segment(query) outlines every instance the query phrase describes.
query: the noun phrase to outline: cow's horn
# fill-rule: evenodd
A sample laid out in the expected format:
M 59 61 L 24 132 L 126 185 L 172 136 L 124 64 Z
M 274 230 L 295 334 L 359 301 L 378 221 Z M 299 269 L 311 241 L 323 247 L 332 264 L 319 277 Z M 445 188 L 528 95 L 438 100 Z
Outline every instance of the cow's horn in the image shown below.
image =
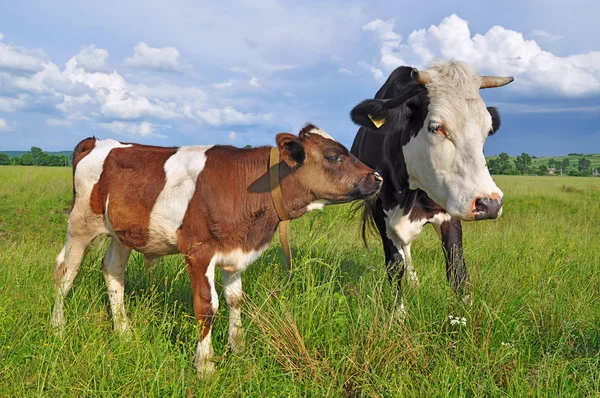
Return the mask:
M 412 79 L 418 83 L 423 85 L 428 84 L 431 80 L 430 76 L 429 76 L 428 72 L 422 71 L 417 70 L 419 69 L 413 68 L 410 75 Z
M 492 88 L 499 87 L 506 85 L 514 81 L 514 77 L 508 77 L 486 76 L 481 76 L 481 82 L 480 89 Z

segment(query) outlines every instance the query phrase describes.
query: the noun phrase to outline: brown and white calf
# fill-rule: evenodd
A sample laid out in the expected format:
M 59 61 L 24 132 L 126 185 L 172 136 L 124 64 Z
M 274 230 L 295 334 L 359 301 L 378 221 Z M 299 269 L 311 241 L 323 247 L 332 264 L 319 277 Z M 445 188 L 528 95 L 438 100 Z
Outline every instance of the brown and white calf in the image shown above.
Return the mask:
M 103 260 L 103 266 L 115 331 L 128 332 L 129 325 L 124 306 L 124 272 L 132 248 L 150 259 L 180 252 L 184 255 L 192 285 L 194 313 L 201 326 L 195 362 L 199 376 L 213 371 L 211 336 L 212 320 L 219 306 L 214 281 L 215 268 L 220 268 L 223 274 L 225 299 L 229 307 L 229 344 L 234 350 L 240 341 L 242 287 L 240 273 L 266 250 L 280 221 L 271 196 L 268 165 L 271 147 L 243 149 L 228 146 L 158 147 L 89 138 L 77 144 L 74 152 L 73 207 L 68 220 L 67 242 L 57 257 L 55 280 L 57 295 L 51 323 L 61 329 L 65 324 L 63 302 L 71 288 L 87 247 L 98 235 L 111 235 L 111 241 Z M 281 158 L 278 168 L 284 207 L 292 218 L 298 218 L 309 210 L 331 203 L 341 203 L 369 197 L 378 191 L 382 181 L 380 176 L 349 153 L 345 147 L 313 125 L 306 125 L 297 136 L 283 132 L 275 137 Z

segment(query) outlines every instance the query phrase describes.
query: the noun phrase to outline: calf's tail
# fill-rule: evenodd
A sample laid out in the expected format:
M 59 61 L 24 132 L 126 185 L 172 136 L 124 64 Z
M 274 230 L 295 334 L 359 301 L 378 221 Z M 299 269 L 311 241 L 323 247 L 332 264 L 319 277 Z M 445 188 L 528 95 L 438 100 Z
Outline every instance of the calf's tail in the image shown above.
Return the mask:
M 73 184 L 72 210 L 75 202 L 76 193 L 75 184 L 75 173 L 78 163 L 94 149 L 97 139 L 94 137 L 88 137 L 77 144 L 74 149 L 72 157 Z

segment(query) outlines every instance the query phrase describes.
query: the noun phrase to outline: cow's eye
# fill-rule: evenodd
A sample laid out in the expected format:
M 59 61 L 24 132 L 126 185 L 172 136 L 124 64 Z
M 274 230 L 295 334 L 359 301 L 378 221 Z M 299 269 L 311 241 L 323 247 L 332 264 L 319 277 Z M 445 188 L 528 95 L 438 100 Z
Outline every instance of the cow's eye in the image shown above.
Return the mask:
M 430 122 L 428 126 L 428 130 L 432 133 L 434 133 L 446 136 L 447 135 L 445 131 L 444 126 L 440 123 L 434 122 Z
M 332 156 L 327 156 L 326 159 L 329 162 L 341 162 L 342 160 L 341 156 L 339 155 L 330 155 Z

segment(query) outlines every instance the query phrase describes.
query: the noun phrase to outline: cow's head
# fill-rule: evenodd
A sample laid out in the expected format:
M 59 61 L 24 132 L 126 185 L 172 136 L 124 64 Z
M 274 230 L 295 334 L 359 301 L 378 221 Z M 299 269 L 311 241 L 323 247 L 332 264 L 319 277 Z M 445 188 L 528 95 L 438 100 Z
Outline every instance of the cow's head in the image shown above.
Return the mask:
M 487 137 L 496 132 L 500 124 L 499 114 L 495 108 L 486 108 L 478 89 L 502 86 L 511 82 L 514 78 L 484 77 L 479 76 L 463 62 L 438 62 L 426 71 L 403 67 L 397 69 L 388 80 L 388 99 L 376 99 L 363 101 L 352 110 L 351 117 L 354 122 L 364 127 L 390 135 L 396 135 L 394 148 L 401 153 L 387 153 L 388 156 L 403 157 L 408 188 L 424 190 L 433 200 L 442 206 L 453 216 L 465 220 L 499 218 L 502 209 L 503 193 L 495 184 L 487 169 L 483 148 Z
M 316 126 L 308 124 L 300 132 L 298 136 L 287 133 L 277 134 L 276 141 L 280 151 L 281 158 L 292 170 L 303 189 L 311 193 L 315 200 L 331 203 L 341 203 L 359 199 L 365 199 L 377 192 L 381 186 L 382 178 L 373 170 L 360 161 L 342 145 Z

